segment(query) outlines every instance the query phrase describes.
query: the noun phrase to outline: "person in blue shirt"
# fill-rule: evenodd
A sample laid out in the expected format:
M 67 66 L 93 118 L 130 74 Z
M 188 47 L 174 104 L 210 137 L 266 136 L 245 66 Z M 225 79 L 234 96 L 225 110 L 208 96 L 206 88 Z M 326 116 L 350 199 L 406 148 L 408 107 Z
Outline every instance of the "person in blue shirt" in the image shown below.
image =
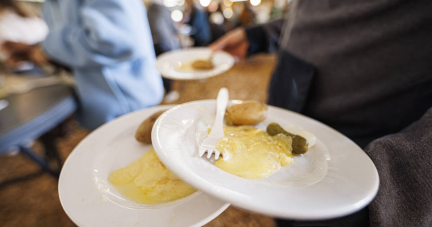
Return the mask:
M 144 5 L 141 0 L 83 0 L 79 1 L 73 0 L 46 0 L 43 6 L 43 15 L 50 31 L 43 44 L 45 52 L 53 59 L 73 69 L 76 82 L 76 86 L 81 108 L 78 113 L 78 119 L 82 125 L 91 130 L 119 116 L 132 111 L 156 105 L 162 101 L 164 91 L 161 77 L 155 67 L 155 56 L 152 39 Z
M 210 24 L 208 17 L 208 12 L 199 4 L 193 0 L 186 0 L 184 7 L 184 13 L 183 22 L 189 24 L 192 28 L 191 36 L 194 40 L 194 46 L 196 47 L 207 46 L 212 40 L 212 36 Z

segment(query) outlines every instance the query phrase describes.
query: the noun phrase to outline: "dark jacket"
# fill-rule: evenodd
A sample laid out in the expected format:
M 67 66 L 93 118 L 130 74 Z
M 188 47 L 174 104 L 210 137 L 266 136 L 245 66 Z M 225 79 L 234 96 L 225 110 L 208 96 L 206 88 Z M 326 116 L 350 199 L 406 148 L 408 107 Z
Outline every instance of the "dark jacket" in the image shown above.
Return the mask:
M 316 119 L 343 133 L 364 148 L 372 141 L 366 151 L 376 165 L 380 175 L 380 188 L 377 198 L 370 204 L 369 208 L 347 217 L 323 222 L 290 222 L 295 226 L 432 226 L 432 200 L 432 183 L 429 174 L 432 170 L 430 159 L 432 139 L 432 111 L 425 115 L 421 121 L 405 131 L 400 131 L 419 119 L 432 105 L 432 1 L 426 0 L 302 0 L 293 2 L 290 12 L 286 19 L 247 29 L 246 33 L 250 43 L 250 53 L 265 51 L 278 51 L 278 60 L 269 88 L 269 104 L 299 112 Z
M 292 4 L 288 22 L 284 24 L 282 19 L 266 25 L 248 29 L 247 33 L 251 44 L 250 52 L 279 50 L 279 59 L 269 89 L 269 104 L 297 111 L 323 122 L 345 134 L 364 148 L 371 141 L 382 136 L 400 131 L 414 121 L 420 118 L 432 104 L 432 1 L 424 0 L 407 1 L 395 0 L 367 0 L 363 1 L 347 0 L 342 1 L 310 0 L 301 0 Z

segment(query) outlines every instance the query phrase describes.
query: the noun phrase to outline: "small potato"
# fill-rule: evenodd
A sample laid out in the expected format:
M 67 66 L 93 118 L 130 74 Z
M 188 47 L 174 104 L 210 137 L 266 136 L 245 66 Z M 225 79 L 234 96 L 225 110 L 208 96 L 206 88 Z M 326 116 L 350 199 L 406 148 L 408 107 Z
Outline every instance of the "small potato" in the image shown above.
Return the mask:
M 256 101 L 245 101 L 239 104 L 234 104 L 228 107 L 226 111 L 227 124 L 234 125 L 256 125 L 265 120 L 267 116 L 268 110 L 266 105 Z
M 142 122 L 140 126 L 138 128 L 136 132 L 135 137 L 137 141 L 150 144 L 152 142 L 151 139 L 151 134 L 153 126 L 155 122 L 161 114 L 165 112 L 167 110 L 164 110 L 157 112 L 152 115 Z
M 214 68 L 214 66 L 211 60 L 197 60 L 193 62 L 191 66 L 193 66 L 191 67 L 197 70 L 210 70 Z

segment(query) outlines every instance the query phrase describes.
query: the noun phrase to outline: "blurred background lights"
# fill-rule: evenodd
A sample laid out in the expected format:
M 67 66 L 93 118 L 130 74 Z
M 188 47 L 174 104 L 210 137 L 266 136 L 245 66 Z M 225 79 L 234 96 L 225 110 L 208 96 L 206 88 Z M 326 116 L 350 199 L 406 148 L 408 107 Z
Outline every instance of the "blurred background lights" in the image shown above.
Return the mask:
M 200 4 L 204 7 L 206 7 L 210 4 L 211 0 L 200 0 Z
M 261 0 L 250 0 L 251 5 L 256 6 L 260 4 L 261 2 Z
M 185 0 L 179 0 L 177 3 L 178 6 L 183 6 L 185 2 Z
M 167 7 L 175 7 L 177 5 L 178 1 L 176 0 L 163 0 L 163 5 L 165 5 Z
M 222 25 L 224 21 L 224 18 L 221 12 L 217 11 L 213 13 L 210 16 L 210 21 L 215 24 L 220 25 Z
M 232 1 L 228 0 L 223 0 L 223 2 L 225 6 L 229 7 L 233 4 Z
M 231 18 L 233 15 L 233 10 L 231 8 L 227 8 L 223 10 L 223 14 L 225 18 Z
M 180 22 L 183 18 L 183 13 L 179 10 L 173 10 L 171 13 L 171 17 L 173 21 L 178 22 Z

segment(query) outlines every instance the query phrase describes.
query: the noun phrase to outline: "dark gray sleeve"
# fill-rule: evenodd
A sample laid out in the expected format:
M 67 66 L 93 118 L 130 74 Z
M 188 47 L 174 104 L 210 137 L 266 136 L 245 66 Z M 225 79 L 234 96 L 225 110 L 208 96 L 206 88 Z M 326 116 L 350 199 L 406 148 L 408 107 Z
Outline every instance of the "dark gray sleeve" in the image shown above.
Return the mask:
M 373 161 L 377 168 L 380 176 L 380 187 L 377 196 L 369 206 L 370 226 L 415 226 L 420 227 L 425 226 L 432 226 L 432 179 L 431 175 L 432 171 L 432 109 L 428 109 L 430 110 L 419 120 L 401 132 L 396 134 L 390 135 L 374 141 L 366 148 L 366 152 Z
M 280 39 L 282 29 L 285 19 L 278 19 L 273 21 L 266 24 L 250 27 L 245 29 L 247 38 L 249 42 L 249 47 L 248 54 L 252 54 L 260 52 L 275 52 L 279 47 L 279 37 Z
M 432 107 L 422 118 L 401 132 L 383 137 L 374 141 L 366 148 L 366 152 L 370 157 L 374 163 L 379 173 L 380 179 L 380 187 L 377 196 L 368 207 L 354 214 L 341 218 L 323 221 L 288 221 L 278 220 L 282 226 L 305 227 L 319 227 L 323 226 L 336 227 L 343 227 L 348 226 L 363 227 L 367 226 L 374 227 L 404 226 L 428 227 L 432 226 L 432 219 L 430 214 L 432 213 L 432 179 L 431 175 L 432 169 Z

